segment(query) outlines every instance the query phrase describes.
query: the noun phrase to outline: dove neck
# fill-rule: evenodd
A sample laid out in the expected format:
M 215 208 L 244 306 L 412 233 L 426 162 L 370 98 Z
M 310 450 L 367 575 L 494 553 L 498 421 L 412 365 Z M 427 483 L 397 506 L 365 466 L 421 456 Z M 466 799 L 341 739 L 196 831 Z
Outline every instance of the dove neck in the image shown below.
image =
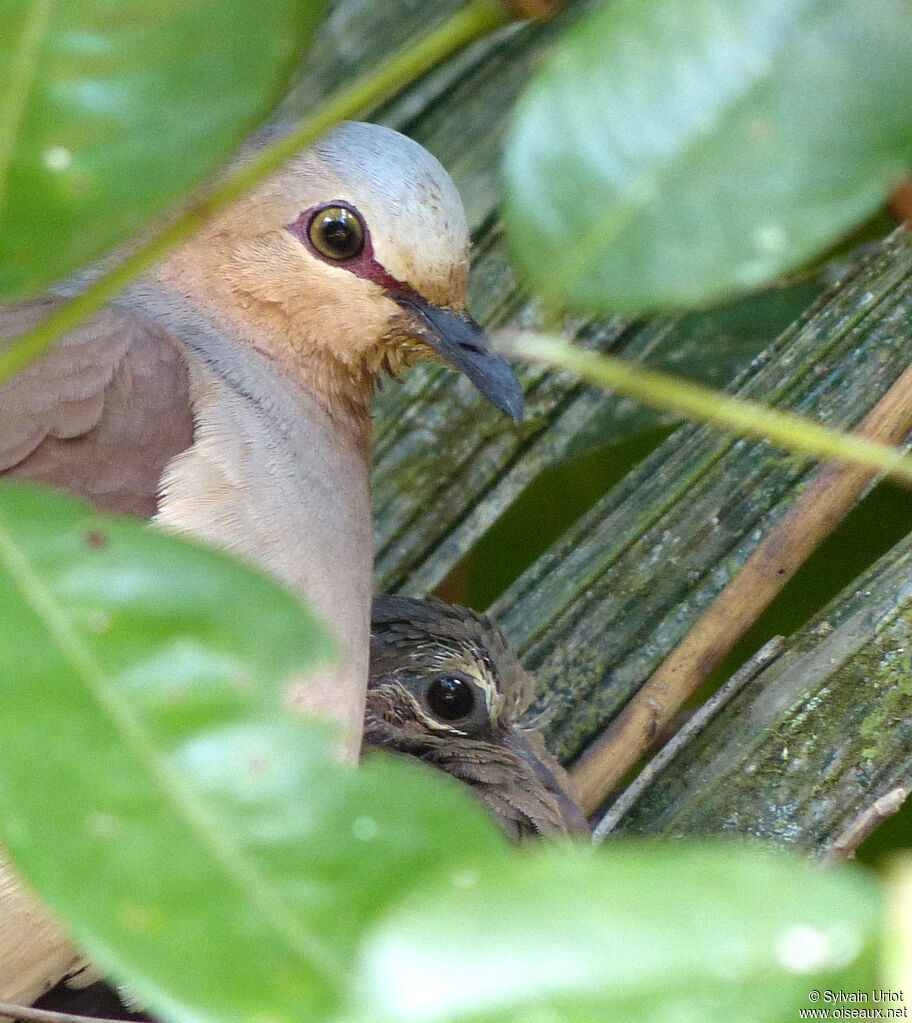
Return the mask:
M 166 527 L 225 549 L 284 581 L 316 609 L 340 643 L 343 653 L 340 666 L 301 687 L 301 694 L 291 699 L 308 711 L 334 717 L 344 725 L 346 751 L 357 755 L 367 674 L 373 545 L 369 485 L 369 453 L 362 421 L 333 413 L 306 385 L 252 345 L 232 335 L 224 325 L 196 308 L 146 284 L 144 290 L 132 289 L 128 296 L 133 309 L 150 316 L 183 342 L 189 370 L 195 442 L 170 462 L 163 476 L 157 521 Z

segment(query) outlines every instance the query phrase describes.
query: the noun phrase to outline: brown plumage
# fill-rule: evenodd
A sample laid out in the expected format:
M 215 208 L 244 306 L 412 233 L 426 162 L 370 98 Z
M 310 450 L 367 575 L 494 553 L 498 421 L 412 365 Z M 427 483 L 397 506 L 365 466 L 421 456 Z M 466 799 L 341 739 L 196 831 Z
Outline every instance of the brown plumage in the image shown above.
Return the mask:
M 458 192 L 441 165 L 415 142 L 381 126 L 351 123 L 340 126 L 216 217 L 118 296 L 115 303 L 78 328 L 0 389 L 0 471 L 18 479 L 64 487 L 106 510 L 152 515 L 163 526 L 216 545 L 269 572 L 303 595 L 333 628 L 343 656 L 336 670 L 324 672 L 298 695 L 303 708 L 336 718 L 343 726 L 352 759 L 358 748 L 367 673 L 372 539 L 368 482 L 371 396 L 375 380 L 385 367 L 397 373 L 419 357 L 443 358 L 464 371 L 491 400 L 518 416 L 522 391 L 509 368 L 485 347 L 483 332 L 465 312 L 469 235 Z M 41 321 L 60 299 L 45 299 L 0 308 L 0 344 Z
M 193 420 L 188 398 L 188 369 L 177 344 L 152 323 L 113 308 L 100 313 L 91 323 L 65 336 L 55 347 L 0 391 L 0 471 L 23 482 L 38 483 L 68 491 L 89 501 L 100 510 L 150 517 L 157 511 L 160 480 L 170 459 L 193 443 Z M 51 300 L 40 300 L 0 308 L 0 333 L 10 339 L 44 321 L 59 304 Z
M 373 543 L 369 487 L 370 400 L 377 375 L 386 367 L 397 373 L 419 357 L 443 358 L 463 371 L 490 400 L 516 417 L 522 409 L 522 389 L 505 363 L 486 349 L 482 330 L 465 312 L 469 235 L 459 193 L 439 163 L 416 143 L 382 126 L 349 123 L 340 126 L 206 224 L 105 308 L 0 389 L 0 473 L 71 490 L 103 509 L 155 517 L 157 524 L 226 550 L 283 581 L 316 608 L 337 638 L 338 662 L 288 690 L 288 703 L 338 722 L 341 753 L 358 756 L 367 679 Z M 31 999 L 60 978 L 63 940 L 31 925 L 31 896 L 12 880 L 0 849 L 0 955 L 19 964 L 10 978 L 0 968 L 0 998 Z M 0 308 L 0 339 L 8 340 L 43 319 L 60 296 Z M 79 289 L 70 281 L 59 295 Z
M 586 820 L 565 789 L 566 775 L 546 750 L 538 732 L 522 726 L 520 718 L 532 699 L 532 682 L 494 622 L 477 613 L 433 599 L 421 600 L 398 596 L 376 596 L 373 603 L 370 674 L 365 721 L 364 748 L 380 748 L 422 759 L 467 784 L 511 837 L 518 838 L 537 833 L 589 832 Z

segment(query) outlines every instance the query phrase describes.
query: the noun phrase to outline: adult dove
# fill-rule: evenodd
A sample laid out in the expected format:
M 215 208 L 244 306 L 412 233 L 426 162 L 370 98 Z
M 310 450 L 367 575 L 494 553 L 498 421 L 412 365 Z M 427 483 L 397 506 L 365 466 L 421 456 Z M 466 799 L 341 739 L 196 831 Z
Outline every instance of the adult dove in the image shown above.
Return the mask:
M 50 484 L 83 496 L 100 509 L 151 516 L 164 527 L 213 544 L 267 571 L 302 595 L 332 628 L 342 654 L 337 667 L 301 684 L 289 697 L 304 709 L 336 719 L 347 755 L 354 760 L 360 744 L 368 663 L 373 548 L 368 480 L 371 390 L 382 372 L 399 373 L 420 357 L 443 358 L 465 373 L 492 403 L 517 419 L 522 415 L 522 392 L 512 370 L 489 350 L 480 327 L 465 313 L 469 236 L 459 193 L 439 163 L 415 142 L 377 125 L 345 123 L 209 222 L 90 321 L 72 332 L 0 390 L 0 471 L 13 479 Z M 63 974 L 73 949 L 0 868 L 0 997 L 31 1000 Z M 0 337 L 10 339 L 46 317 L 56 298 L 0 307 Z

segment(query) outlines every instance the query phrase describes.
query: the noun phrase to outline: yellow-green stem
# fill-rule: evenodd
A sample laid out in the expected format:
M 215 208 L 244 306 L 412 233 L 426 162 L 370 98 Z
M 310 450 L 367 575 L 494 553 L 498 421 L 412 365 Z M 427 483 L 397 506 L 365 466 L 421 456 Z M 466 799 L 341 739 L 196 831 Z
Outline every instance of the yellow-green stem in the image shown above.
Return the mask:
M 135 278 L 163 257 L 171 247 L 193 234 L 207 218 L 245 193 L 295 154 L 339 122 L 362 114 L 378 105 L 444 59 L 489 32 L 511 21 L 507 7 L 498 0 L 473 0 L 425 37 L 397 54 L 381 66 L 330 97 L 316 113 L 302 120 L 295 129 L 225 178 L 117 266 L 27 334 L 23 335 L 0 356 L 0 386 L 49 347 L 61 336 L 100 309 Z
M 874 473 L 883 472 L 908 484 L 912 484 L 912 458 L 896 448 L 852 434 L 831 429 L 804 417 L 738 398 L 662 373 L 631 364 L 617 357 L 593 352 L 574 346 L 559 338 L 538 334 L 522 333 L 508 337 L 509 354 L 573 372 L 590 383 L 623 394 L 656 408 L 678 412 L 691 419 L 709 424 L 733 433 L 756 439 L 766 439 L 786 450 L 823 461 L 832 460 L 866 466 Z

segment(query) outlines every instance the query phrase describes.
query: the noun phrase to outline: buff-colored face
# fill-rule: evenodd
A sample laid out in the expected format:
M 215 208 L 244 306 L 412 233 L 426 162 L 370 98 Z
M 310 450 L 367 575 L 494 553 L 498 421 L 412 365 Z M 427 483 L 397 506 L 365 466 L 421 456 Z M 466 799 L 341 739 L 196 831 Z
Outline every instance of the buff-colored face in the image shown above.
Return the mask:
M 522 402 L 518 382 L 505 364 L 486 349 L 483 332 L 465 312 L 469 238 L 463 207 L 455 186 L 438 161 L 415 142 L 378 125 L 344 123 L 240 203 L 207 231 L 212 249 L 221 255 L 212 272 L 230 290 L 234 304 L 269 323 L 302 358 L 320 348 L 349 366 L 364 365 L 373 373 L 385 365 L 397 371 L 419 357 L 442 357 L 463 371 L 493 403 L 518 418 Z

